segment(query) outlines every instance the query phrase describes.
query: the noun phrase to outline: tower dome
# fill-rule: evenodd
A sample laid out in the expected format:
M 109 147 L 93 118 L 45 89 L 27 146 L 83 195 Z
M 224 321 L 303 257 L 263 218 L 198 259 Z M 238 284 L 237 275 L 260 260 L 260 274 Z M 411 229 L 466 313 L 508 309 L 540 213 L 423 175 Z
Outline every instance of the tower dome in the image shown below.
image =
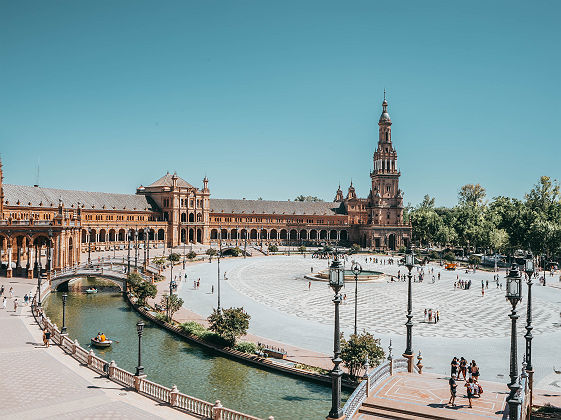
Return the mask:
M 384 98 L 382 105 L 383 106 L 383 110 L 379 120 L 380 123 L 390 122 L 391 124 L 391 120 L 389 115 L 387 111 L 387 108 L 388 104 L 386 99 Z

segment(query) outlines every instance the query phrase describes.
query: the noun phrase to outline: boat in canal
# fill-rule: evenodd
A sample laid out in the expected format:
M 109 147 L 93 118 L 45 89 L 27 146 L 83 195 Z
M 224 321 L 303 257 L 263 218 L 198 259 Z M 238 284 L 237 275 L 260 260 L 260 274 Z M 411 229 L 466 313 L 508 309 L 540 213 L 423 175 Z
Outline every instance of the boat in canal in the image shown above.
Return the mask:
M 98 292 L 96 288 L 88 288 L 85 292 L 88 294 L 96 294 Z
M 96 340 L 95 338 L 91 338 L 91 345 L 100 348 L 107 348 L 111 346 L 113 342 L 112 340 L 108 340 L 102 341 Z

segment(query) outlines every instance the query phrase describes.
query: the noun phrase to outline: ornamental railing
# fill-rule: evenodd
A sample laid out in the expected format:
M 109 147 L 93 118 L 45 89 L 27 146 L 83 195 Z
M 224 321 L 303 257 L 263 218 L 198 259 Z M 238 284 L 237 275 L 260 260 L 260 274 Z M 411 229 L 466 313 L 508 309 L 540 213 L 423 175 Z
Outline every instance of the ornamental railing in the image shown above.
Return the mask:
M 42 310 L 34 305 L 31 310 L 38 324 L 42 329 L 46 329 L 51 335 L 51 340 L 57 344 L 68 354 L 81 363 L 100 374 L 105 375 L 108 379 L 134 390 L 159 402 L 167 404 L 173 408 L 211 420 L 261 420 L 260 418 L 245 414 L 223 407 L 218 399 L 214 404 L 179 392 L 176 386 L 168 388 L 146 379 L 146 375 L 137 376 L 125 370 L 118 367 L 114 361 L 108 362 L 94 354 L 92 350 L 87 350 L 80 346 L 77 340 L 72 341 L 67 334 L 62 334 L 56 325 L 52 323 L 50 319 L 44 316 Z M 275 420 L 272 416 L 267 420 Z
M 343 410 L 345 420 L 350 420 L 356 413 L 362 404 L 374 389 L 384 380 L 395 372 L 407 371 L 407 359 L 401 358 L 397 359 L 392 359 L 378 366 L 378 367 L 368 374 L 367 378 L 363 379 L 345 403 Z

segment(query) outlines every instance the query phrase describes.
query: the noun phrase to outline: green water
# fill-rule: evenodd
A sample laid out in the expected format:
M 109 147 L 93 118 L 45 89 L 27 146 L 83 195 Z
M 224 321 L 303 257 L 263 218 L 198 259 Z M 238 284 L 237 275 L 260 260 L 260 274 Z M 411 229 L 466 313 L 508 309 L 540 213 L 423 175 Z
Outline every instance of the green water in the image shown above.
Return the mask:
M 273 415 L 276 420 L 287 419 L 324 419 L 330 410 L 331 387 L 259 369 L 221 357 L 180 339 L 145 320 L 145 326 L 142 341 L 142 363 L 149 380 L 170 387 L 175 384 L 181 392 L 211 402 L 219 399 L 226 407 L 263 418 Z M 79 341 L 83 347 L 89 349 L 90 338 L 102 330 L 109 338 L 119 340 L 109 349 L 93 349 L 96 354 L 108 361 L 114 360 L 118 366 L 134 373 L 137 362 L 138 337 L 135 324 L 140 318 L 128 305 L 120 293 L 106 292 L 91 295 L 71 291 L 97 284 L 90 279 L 79 279 L 71 285 L 66 307 L 66 324 L 70 337 Z M 62 326 L 62 293 L 50 293 L 44 304 L 45 310 L 50 319 L 60 327 Z M 349 394 L 343 391 L 343 398 L 347 398 Z

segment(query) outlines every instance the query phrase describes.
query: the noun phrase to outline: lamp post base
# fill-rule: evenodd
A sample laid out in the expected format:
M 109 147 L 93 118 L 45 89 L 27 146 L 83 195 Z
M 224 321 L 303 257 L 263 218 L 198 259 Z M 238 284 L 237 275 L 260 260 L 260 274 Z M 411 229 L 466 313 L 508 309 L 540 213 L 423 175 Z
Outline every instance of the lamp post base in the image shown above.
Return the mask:
M 403 357 L 405 357 L 407 360 L 407 367 L 408 373 L 413 373 L 413 363 L 414 355 L 412 354 L 405 354 L 404 352 Z

